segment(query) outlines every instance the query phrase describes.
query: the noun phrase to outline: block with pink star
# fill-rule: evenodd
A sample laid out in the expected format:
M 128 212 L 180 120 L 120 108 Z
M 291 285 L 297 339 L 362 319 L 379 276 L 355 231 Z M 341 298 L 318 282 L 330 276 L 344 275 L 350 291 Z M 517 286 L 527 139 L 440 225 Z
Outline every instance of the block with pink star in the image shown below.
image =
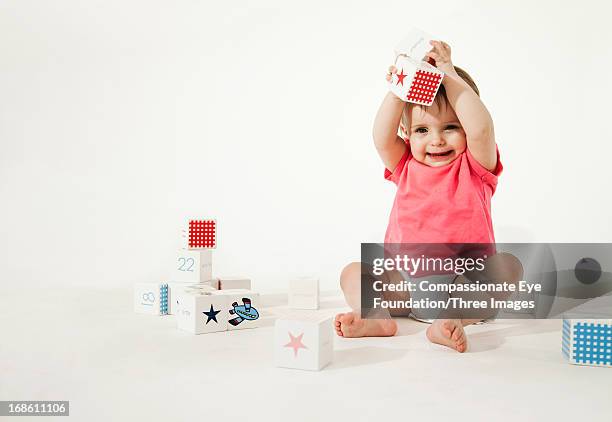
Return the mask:
M 444 77 L 444 73 L 427 62 L 415 59 L 401 53 L 397 58 L 395 64 L 397 71 L 393 76 L 389 82 L 389 87 L 390 91 L 403 101 L 428 106 L 432 104 Z
M 296 313 L 291 315 L 277 319 L 275 323 L 274 355 L 275 365 L 279 367 L 317 371 L 322 369 L 333 360 L 333 322 L 331 317 L 308 313 Z

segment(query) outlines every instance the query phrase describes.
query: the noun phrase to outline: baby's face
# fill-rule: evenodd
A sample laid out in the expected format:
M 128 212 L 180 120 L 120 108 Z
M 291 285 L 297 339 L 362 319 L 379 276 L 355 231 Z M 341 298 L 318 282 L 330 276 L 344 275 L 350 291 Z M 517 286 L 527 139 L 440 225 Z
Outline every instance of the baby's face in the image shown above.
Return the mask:
M 445 103 L 440 107 L 436 101 L 429 107 L 425 108 L 418 105 L 409 105 L 408 114 L 410 123 L 409 134 L 410 147 L 413 156 L 417 161 L 433 167 L 443 166 L 455 160 L 466 148 L 467 143 L 465 133 L 452 107 Z

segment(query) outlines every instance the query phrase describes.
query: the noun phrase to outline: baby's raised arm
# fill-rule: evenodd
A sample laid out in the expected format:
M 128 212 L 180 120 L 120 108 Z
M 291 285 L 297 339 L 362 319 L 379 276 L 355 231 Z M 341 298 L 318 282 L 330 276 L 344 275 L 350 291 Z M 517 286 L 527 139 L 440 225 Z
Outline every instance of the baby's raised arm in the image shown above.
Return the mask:
M 426 54 L 436 61 L 436 67 L 445 73 L 443 83 L 448 100 L 455 112 L 466 134 L 467 146 L 474 158 L 482 165 L 490 171 L 494 170 L 497 164 L 497 158 L 493 122 L 487 109 L 476 92 L 457 74 L 451 61 L 451 50 L 447 43 L 437 41 L 431 41 L 434 50 Z
M 407 148 L 403 140 L 397 134 L 403 110 L 406 103 L 401 100 L 391 92 L 388 92 L 383 101 L 376 115 L 373 128 L 373 135 L 374 143 L 378 153 L 387 169 L 393 171 L 401 159 Z M 394 66 L 391 66 L 387 75 L 388 80 L 396 70 Z

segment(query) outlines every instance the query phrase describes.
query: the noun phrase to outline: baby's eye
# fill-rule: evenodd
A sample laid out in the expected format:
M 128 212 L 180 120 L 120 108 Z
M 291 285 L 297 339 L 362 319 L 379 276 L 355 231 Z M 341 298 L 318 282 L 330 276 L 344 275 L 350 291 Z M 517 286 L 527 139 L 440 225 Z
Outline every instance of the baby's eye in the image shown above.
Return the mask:
M 416 133 L 427 133 L 427 128 L 421 127 L 417 128 L 415 130 Z
M 446 126 L 445 130 L 454 130 L 460 128 L 456 125 L 450 125 Z

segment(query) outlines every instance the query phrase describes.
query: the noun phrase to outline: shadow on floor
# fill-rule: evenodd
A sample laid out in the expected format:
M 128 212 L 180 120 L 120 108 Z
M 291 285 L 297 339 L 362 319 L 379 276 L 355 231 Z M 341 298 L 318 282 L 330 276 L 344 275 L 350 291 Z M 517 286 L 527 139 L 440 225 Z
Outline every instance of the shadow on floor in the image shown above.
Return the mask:
M 419 322 L 407 317 L 401 317 L 399 318 L 395 318 L 398 324 L 398 331 L 396 336 L 408 336 L 416 334 L 425 331 L 430 324 Z
M 407 350 L 399 349 L 393 349 L 369 346 L 366 347 L 354 348 L 342 350 L 335 350 L 334 354 L 333 361 L 325 370 L 334 370 L 367 365 L 376 364 L 401 359 L 407 354 Z
M 503 323 L 512 323 L 514 326 L 502 328 L 496 328 L 495 324 L 491 324 L 488 330 L 475 333 L 471 333 L 467 332 L 468 336 L 469 346 L 468 352 L 477 353 L 491 350 L 499 348 L 506 340 L 509 337 L 533 334 L 538 334 L 559 331 L 559 327 L 556 327 L 550 324 L 545 324 L 537 322 L 533 320 L 525 320 L 513 322 L 504 320 Z

